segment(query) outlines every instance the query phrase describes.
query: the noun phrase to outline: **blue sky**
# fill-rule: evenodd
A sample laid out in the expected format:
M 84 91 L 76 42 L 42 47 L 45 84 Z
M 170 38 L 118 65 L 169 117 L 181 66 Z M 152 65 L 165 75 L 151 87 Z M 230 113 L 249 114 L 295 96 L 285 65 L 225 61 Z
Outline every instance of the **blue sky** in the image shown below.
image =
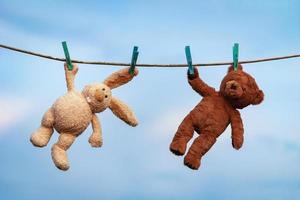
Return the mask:
M 189 86 L 186 80 L 186 69 L 182 68 L 170 69 L 140 68 L 140 75 L 129 84 L 114 91 L 114 95 L 128 103 L 139 119 L 140 124 L 135 128 L 130 127 L 118 119 L 108 110 L 99 114 L 102 124 L 104 144 L 100 150 L 89 147 L 88 138 L 91 133 L 90 128 L 79 137 L 68 152 L 71 165 L 70 171 L 62 172 L 56 169 L 52 162 L 50 152 L 51 145 L 56 142 L 58 134 L 54 134 L 48 146 L 42 149 L 34 148 L 29 141 L 30 134 L 38 127 L 43 114 L 55 99 L 66 92 L 63 68 L 63 63 L 25 55 L 0 49 L 0 161 L 0 189 L 1 199 L 129 199 L 273 199 L 298 199 L 300 194 L 300 122 L 300 100 L 299 59 L 245 65 L 244 69 L 255 77 L 265 94 L 265 100 L 260 106 L 251 106 L 241 111 L 245 126 L 245 142 L 241 151 L 235 151 L 231 146 L 230 132 L 228 128 L 203 159 L 200 171 L 193 171 L 183 166 L 183 158 L 174 156 L 168 149 L 171 139 L 183 117 L 199 102 L 200 98 Z M 63 57 L 61 41 L 67 40 L 72 59 L 130 62 L 132 47 L 138 44 L 140 53 L 138 63 L 185 63 L 184 46 L 190 44 L 194 63 L 232 60 L 231 48 L 234 42 L 240 43 L 240 60 L 300 53 L 300 2 L 296 0 L 210 1 L 88 1 L 25 1 L 1 0 L 0 5 L 0 43 L 10 45 L 59 57 Z M 76 87 L 80 90 L 87 84 L 101 81 L 119 67 L 79 65 L 80 69 L 76 79 Z M 228 67 L 199 68 L 201 77 L 209 84 L 217 88 Z

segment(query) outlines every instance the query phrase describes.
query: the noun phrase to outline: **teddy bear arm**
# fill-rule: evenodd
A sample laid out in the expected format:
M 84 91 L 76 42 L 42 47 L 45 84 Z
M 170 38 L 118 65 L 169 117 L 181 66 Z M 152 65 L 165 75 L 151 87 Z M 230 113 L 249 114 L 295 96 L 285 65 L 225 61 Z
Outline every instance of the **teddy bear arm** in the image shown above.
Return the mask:
M 136 68 L 133 75 L 132 76 L 129 72 L 129 68 L 125 68 L 111 74 L 110 76 L 105 79 L 103 83 L 105 84 L 112 89 L 116 88 L 127 83 L 133 79 L 138 73 L 138 71 Z
M 93 132 L 89 139 L 89 143 L 90 143 L 92 147 L 101 147 L 103 142 L 102 135 L 101 123 L 100 122 L 96 114 L 93 114 L 92 121 L 91 121 Z
M 189 70 L 187 74 L 188 78 L 188 81 L 190 85 L 193 89 L 194 90 L 202 96 L 212 96 L 217 93 L 213 87 L 211 87 L 204 82 L 199 76 L 199 73 L 197 68 L 194 68 L 194 74 L 189 74 Z
M 241 148 L 243 144 L 244 136 L 244 131 L 243 124 L 239 111 L 235 110 L 235 111 L 231 113 L 230 120 L 231 120 L 232 138 L 232 144 L 233 148 L 237 149 L 237 150 Z
M 212 96 L 217 93 L 216 92 L 214 88 L 209 86 L 203 81 L 199 78 L 199 77 L 191 80 L 189 79 L 188 81 L 190 85 L 193 89 L 194 90 L 202 96 L 204 97 L 205 96 Z

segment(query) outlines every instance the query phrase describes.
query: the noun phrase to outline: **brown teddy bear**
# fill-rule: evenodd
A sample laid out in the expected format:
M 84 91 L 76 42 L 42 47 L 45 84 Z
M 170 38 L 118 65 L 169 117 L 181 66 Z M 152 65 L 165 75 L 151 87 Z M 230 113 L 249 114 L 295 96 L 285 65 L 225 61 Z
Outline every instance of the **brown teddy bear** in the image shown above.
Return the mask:
M 203 97 L 200 103 L 184 118 L 177 131 L 170 146 L 170 150 L 176 155 L 184 155 L 186 150 L 187 144 L 193 136 L 195 130 L 199 135 L 193 142 L 184 159 L 184 164 L 192 169 L 198 169 L 200 165 L 201 157 L 212 147 L 216 140 L 225 130 L 229 124 L 231 124 L 232 136 L 232 146 L 237 150 L 241 148 L 243 143 L 243 134 L 244 132 L 242 120 L 239 111 L 236 109 L 241 109 L 251 104 L 256 105 L 262 102 L 264 98 L 264 94 L 258 87 L 254 78 L 247 73 L 243 71 L 241 64 L 235 72 L 232 65 L 229 67 L 227 75 L 223 79 L 221 83 L 219 92 L 209 86 L 199 78 L 198 70 L 195 67 L 194 71 L 194 75 L 188 74 L 188 81 L 192 88 Z
M 73 64 L 73 70 L 69 71 L 65 63 L 65 73 L 68 92 L 63 96 L 57 99 L 50 109 L 44 114 L 40 128 L 33 133 L 30 140 L 34 146 L 43 147 L 47 145 L 55 129 L 60 135 L 57 143 L 52 146 L 52 159 L 57 168 L 64 170 L 69 170 L 69 164 L 66 151 L 67 151 L 74 141 L 88 126 L 91 122 L 92 126 L 93 132 L 89 139 L 89 142 L 92 147 L 102 147 L 102 136 L 101 125 L 96 113 L 103 112 L 106 108 L 110 108 L 115 115 L 128 124 L 132 126 L 137 126 L 138 122 L 134 114 L 128 106 L 117 98 L 112 96 L 111 90 L 125 84 L 133 79 L 138 73 L 136 68 L 132 76 L 128 71 L 128 68 L 122 69 L 110 75 L 103 83 L 99 83 L 88 85 L 80 92 L 76 91 L 74 85 L 74 79 L 78 70 L 77 66 Z

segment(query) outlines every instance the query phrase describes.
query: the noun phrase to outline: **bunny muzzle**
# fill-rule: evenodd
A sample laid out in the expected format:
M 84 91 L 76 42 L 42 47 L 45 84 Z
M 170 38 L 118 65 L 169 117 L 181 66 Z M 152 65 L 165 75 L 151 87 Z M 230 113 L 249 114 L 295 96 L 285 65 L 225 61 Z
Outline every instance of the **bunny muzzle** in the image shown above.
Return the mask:
M 97 101 L 102 102 L 105 98 L 105 93 L 103 92 L 99 89 L 98 88 L 95 92 L 95 99 L 96 97 Z

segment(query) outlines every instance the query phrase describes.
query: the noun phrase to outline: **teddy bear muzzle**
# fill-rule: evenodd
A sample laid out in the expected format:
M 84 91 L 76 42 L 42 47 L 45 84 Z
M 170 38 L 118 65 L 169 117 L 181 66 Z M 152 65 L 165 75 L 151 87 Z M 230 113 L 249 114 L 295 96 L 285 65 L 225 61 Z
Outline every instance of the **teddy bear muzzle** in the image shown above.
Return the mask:
M 232 98 L 237 99 L 235 98 L 240 98 L 243 94 L 243 90 L 241 86 L 237 81 L 233 80 L 226 82 L 225 91 L 226 96 Z

